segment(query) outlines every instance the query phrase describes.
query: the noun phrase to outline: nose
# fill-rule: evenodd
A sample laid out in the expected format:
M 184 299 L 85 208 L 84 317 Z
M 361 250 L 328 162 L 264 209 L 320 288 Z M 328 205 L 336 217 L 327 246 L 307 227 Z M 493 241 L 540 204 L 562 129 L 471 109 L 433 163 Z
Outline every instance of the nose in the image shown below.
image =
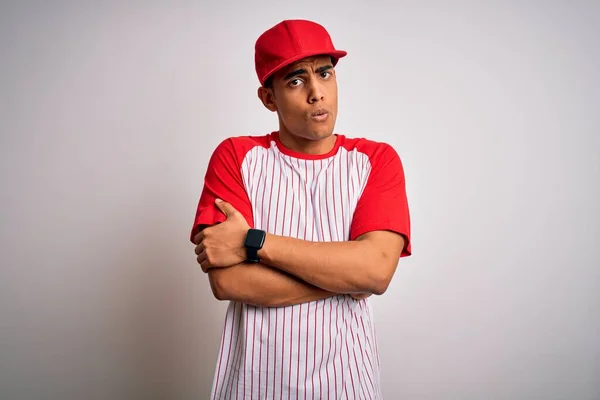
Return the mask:
M 311 79 L 310 85 L 309 87 L 310 91 L 309 92 L 309 96 L 308 100 L 310 104 L 313 104 L 324 99 L 324 91 L 322 85 L 319 81 L 315 79 Z

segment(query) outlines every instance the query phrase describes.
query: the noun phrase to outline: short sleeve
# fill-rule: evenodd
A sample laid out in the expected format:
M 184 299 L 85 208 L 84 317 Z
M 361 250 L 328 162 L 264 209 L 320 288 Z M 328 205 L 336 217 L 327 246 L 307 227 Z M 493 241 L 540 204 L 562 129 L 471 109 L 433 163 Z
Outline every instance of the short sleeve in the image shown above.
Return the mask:
M 353 240 L 365 233 L 377 230 L 386 230 L 395 232 L 405 237 L 405 245 L 400 257 L 411 255 L 410 227 L 410 217 L 405 185 L 405 177 L 402 163 L 396 151 L 390 146 L 386 144 L 380 144 L 381 147 L 370 156 L 371 170 L 365 187 L 356 207 L 351 226 L 350 239 Z
M 225 221 L 226 217 L 216 206 L 215 200 L 219 198 L 229 203 L 245 217 L 251 228 L 254 224 L 251 204 L 244 185 L 241 173 L 241 164 L 232 139 L 227 139 L 218 146 L 213 153 L 208 165 L 203 187 L 198 204 L 195 218 L 190 237 L 191 242 L 203 225 L 210 226 Z

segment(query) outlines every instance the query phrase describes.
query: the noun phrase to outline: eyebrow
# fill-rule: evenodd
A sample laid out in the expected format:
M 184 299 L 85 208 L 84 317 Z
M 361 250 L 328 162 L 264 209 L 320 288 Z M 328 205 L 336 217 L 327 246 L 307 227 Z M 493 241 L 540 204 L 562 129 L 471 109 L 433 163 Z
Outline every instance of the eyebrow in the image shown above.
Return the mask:
M 294 77 L 300 75 L 305 74 L 308 72 L 304 69 L 297 69 L 285 75 L 284 80 L 288 80 Z M 326 71 L 333 68 L 333 66 L 331 65 L 325 65 L 318 68 L 314 71 L 318 74 Z

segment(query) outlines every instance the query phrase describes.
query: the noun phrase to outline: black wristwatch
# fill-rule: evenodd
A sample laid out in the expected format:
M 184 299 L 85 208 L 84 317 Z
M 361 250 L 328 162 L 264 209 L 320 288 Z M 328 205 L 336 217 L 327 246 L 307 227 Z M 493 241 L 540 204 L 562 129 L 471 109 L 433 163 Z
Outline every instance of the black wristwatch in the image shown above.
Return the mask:
M 266 232 L 262 230 L 254 229 L 249 229 L 246 235 L 244 245 L 246 249 L 247 253 L 247 262 L 258 263 L 260 260 L 258 256 L 258 252 L 263 246 L 266 236 Z

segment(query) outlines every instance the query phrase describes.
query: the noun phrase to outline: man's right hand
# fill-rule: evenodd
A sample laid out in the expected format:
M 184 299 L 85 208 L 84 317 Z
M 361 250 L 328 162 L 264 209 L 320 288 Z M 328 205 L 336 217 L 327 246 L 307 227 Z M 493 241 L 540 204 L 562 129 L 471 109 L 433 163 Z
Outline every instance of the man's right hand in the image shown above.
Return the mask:
M 227 219 L 223 222 L 206 228 L 201 231 L 195 236 L 194 241 L 196 244 L 195 252 L 197 256 L 197 261 L 201 266 L 203 271 L 206 272 L 211 268 L 220 267 L 230 267 L 242 263 L 246 258 L 246 250 L 244 246 L 244 239 L 247 232 L 250 227 L 245 219 L 232 205 L 221 200 L 217 200 L 216 205 L 223 213 Z

